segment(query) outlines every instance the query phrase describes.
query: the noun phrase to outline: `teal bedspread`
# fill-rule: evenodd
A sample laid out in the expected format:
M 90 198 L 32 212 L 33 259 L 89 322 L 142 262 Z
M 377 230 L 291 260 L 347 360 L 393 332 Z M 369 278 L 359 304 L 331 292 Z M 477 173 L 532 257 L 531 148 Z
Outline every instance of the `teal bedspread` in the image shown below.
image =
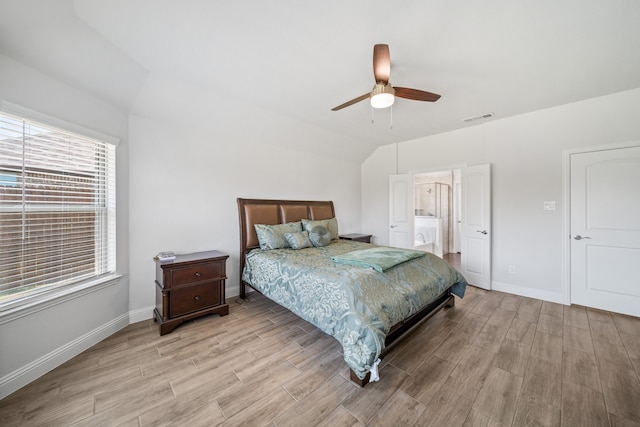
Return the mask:
M 354 241 L 337 240 L 325 247 L 300 249 L 254 250 L 248 254 L 242 279 L 266 296 L 336 338 L 342 345 L 345 362 L 362 380 L 383 350 L 386 336 L 392 326 L 412 315 L 431 302 L 449 287 L 459 298 L 464 296 L 466 282 L 463 276 L 446 262 L 430 253 L 400 264 L 381 273 L 372 268 L 364 268 L 333 262 L 332 258 L 357 250 L 368 249 L 376 246 Z
M 345 254 L 333 256 L 331 258 L 333 262 L 367 268 L 372 268 L 381 273 L 393 267 L 413 259 L 426 256 L 426 252 L 414 250 L 389 247 L 379 247 L 377 246 L 372 248 L 356 250 Z

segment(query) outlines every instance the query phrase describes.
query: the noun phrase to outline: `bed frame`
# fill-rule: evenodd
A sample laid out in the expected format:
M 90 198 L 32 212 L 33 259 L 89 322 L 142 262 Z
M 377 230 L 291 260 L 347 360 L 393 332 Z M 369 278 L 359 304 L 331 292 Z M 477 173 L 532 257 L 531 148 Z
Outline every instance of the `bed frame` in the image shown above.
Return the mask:
M 302 219 L 318 220 L 327 219 L 335 217 L 333 201 L 303 201 L 256 199 L 247 199 L 237 198 L 239 214 L 240 236 L 240 246 L 239 295 L 242 300 L 246 300 L 246 287 L 251 285 L 241 280 L 248 252 L 260 246 L 253 224 L 265 224 L 272 225 L 298 221 Z M 433 302 L 417 313 L 392 327 L 385 340 L 385 348 L 380 356 L 382 358 L 399 342 L 401 338 L 406 336 L 415 328 L 438 312 L 441 308 L 454 306 L 454 296 L 448 288 Z M 364 380 L 360 378 L 350 369 L 350 379 L 358 385 L 363 386 L 369 382 L 369 373 Z

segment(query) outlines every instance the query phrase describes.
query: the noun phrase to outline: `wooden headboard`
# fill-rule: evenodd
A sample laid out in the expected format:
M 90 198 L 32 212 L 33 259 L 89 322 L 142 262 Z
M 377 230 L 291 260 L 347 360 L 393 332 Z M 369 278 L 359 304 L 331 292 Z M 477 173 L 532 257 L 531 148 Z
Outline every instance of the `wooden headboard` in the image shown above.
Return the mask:
M 318 220 L 331 218 L 335 217 L 333 201 L 305 201 L 283 200 L 253 199 L 247 199 L 237 198 L 238 205 L 240 232 L 240 268 L 239 272 L 240 278 L 240 297 L 245 299 L 245 284 L 242 280 L 242 273 L 244 269 L 246 255 L 250 250 L 260 247 L 254 227 L 255 224 L 263 224 L 272 225 L 298 221 L 302 219 Z

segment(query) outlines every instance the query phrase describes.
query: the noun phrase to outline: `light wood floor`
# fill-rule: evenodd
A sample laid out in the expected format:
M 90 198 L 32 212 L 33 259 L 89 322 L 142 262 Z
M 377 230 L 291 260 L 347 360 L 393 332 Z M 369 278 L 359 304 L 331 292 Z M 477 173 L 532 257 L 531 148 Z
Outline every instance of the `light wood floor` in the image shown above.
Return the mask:
M 159 426 L 267 425 L 272 426 L 522 426 L 526 425 L 575 426 L 640 426 L 640 319 L 577 307 L 571 307 L 470 287 L 464 300 L 457 299 L 455 308 L 443 310 L 395 348 L 381 364 L 381 381 L 360 389 L 346 379 L 348 372 L 336 341 L 260 295 L 244 305 L 230 301 L 230 314 L 224 317 L 210 316 L 182 325 L 170 334 L 160 337 L 152 320 L 133 324 L 0 402 L 0 425 Z

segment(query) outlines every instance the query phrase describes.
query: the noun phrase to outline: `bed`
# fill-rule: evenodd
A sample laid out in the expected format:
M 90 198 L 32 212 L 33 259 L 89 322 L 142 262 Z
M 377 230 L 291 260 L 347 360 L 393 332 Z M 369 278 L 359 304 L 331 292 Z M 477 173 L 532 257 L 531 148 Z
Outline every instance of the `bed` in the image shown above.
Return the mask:
M 440 258 L 426 252 L 406 251 L 338 238 L 335 210 L 332 201 L 306 201 L 247 199 L 238 198 L 240 230 L 240 298 L 246 299 L 247 285 L 338 339 L 342 346 L 345 362 L 350 367 L 350 379 L 362 387 L 377 376 L 377 363 L 399 340 L 415 327 L 444 307 L 453 307 L 455 295 L 463 298 L 466 285 L 464 277 Z M 380 259 L 386 259 L 399 257 L 388 265 L 380 264 Z M 377 263 L 367 264 L 373 254 Z M 311 239 L 298 241 L 302 234 Z

